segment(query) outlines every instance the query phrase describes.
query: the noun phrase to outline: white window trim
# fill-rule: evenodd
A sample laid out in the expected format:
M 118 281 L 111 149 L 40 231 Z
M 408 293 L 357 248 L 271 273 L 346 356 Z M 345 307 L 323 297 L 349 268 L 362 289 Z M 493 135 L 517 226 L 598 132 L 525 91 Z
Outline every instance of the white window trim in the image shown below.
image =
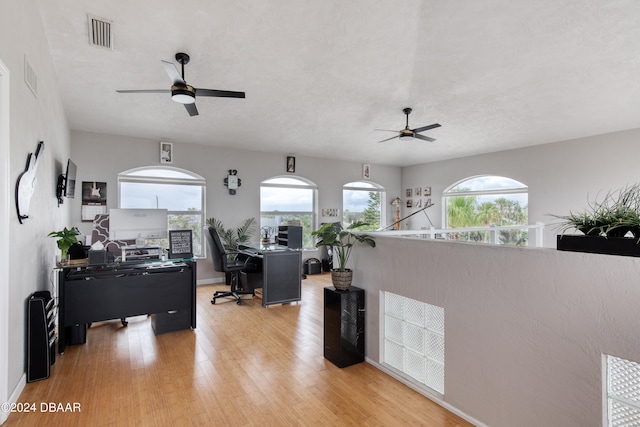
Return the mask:
M 361 180 L 359 181 L 354 181 L 343 185 L 343 199 L 342 208 L 343 216 L 341 221 L 344 225 L 344 190 L 366 191 L 370 192 L 372 191 L 381 193 L 380 204 L 380 227 L 384 227 L 387 221 L 387 209 L 385 209 L 386 203 L 386 189 L 381 185 L 374 182 Z M 371 185 L 372 187 L 367 186 L 363 186 L 351 185 L 349 184 L 358 184 L 361 183 L 365 183 Z
M 318 208 L 317 204 L 318 198 L 318 188 L 315 183 L 305 178 L 295 175 L 278 175 L 267 178 L 260 182 L 260 188 L 264 187 L 279 188 L 296 188 L 312 190 L 312 203 L 311 218 L 312 230 L 318 229 L 318 213 L 317 215 Z M 260 217 L 263 213 L 268 214 L 307 214 L 310 212 L 304 211 L 263 211 L 260 206 Z M 300 181 L 300 184 L 293 183 L 289 184 L 269 183 L 268 181 L 277 179 L 284 178 Z M 315 250 L 315 248 L 303 248 L 303 250 L 307 250 L 311 249 Z
M 202 187 L 201 202 L 201 223 L 206 225 L 206 182 L 205 178 L 191 171 L 179 168 L 168 166 L 146 166 L 127 170 L 119 173 L 117 177 L 117 207 L 121 208 L 121 183 L 126 183 L 137 182 L 148 183 L 155 182 L 167 184 L 194 185 Z M 130 175 L 146 171 L 147 170 L 171 170 L 189 176 L 190 178 L 171 177 L 167 178 L 159 176 L 146 175 Z M 201 254 L 194 254 L 194 256 L 206 257 L 206 244 L 203 236 L 201 236 Z M 170 210 L 171 214 L 184 215 L 193 215 L 195 211 L 186 211 Z

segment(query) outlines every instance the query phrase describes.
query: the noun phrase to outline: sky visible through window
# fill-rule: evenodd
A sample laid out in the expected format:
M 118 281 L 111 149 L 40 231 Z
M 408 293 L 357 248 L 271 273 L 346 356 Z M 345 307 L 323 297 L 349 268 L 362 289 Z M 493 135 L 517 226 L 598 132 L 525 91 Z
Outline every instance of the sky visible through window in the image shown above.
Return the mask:
M 345 184 L 343 194 L 343 210 L 353 212 L 363 212 L 368 207 L 369 195 L 369 191 L 380 191 L 378 188 L 371 184 L 366 182 L 354 182 Z
M 195 209 L 200 209 L 202 197 L 202 187 L 198 186 L 188 186 L 177 184 L 163 184 L 131 182 L 122 182 L 120 188 L 121 194 L 120 201 L 121 205 L 120 208 L 158 208 L 167 209 L 171 211 L 185 211 Z
M 510 178 L 498 176 L 482 176 L 468 179 L 451 188 L 446 194 L 461 192 L 489 192 L 493 190 L 518 189 L 526 189 L 527 186 L 517 181 Z M 503 194 L 483 195 L 476 195 L 479 204 L 487 202 L 494 202 L 499 198 L 507 198 L 510 200 L 516 201 L 522 206 L 528 206 L 528 193 L 517 193 Z

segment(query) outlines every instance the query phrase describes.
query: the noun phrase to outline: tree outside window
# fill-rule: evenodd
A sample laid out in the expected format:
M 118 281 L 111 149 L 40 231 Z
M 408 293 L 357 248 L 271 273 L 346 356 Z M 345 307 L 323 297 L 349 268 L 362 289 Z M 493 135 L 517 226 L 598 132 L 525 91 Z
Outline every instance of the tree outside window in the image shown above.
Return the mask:
M 385 193 L 382 187 L 369 182 L 352 182 L 343 186 L 343 225 L 345 228 L 354 222 L 363 221 L 370 225 L 360 230 L 367 231 L 379 230 L 384 222 L 382 205 Z
M 509 178 L 497 176 L 480 176 L 467 179 L 451 187 L 442 194 L 446 208 L 445 228 L 460 228 L 521 225 L 528 225 L 528 186 Z M 528 245 L 528 229 L 520 230 L 500 230 L 499 235 L 500 244 L 523 246 Z M 461 240 L 468 240 L 480 242 L 490 242 L 490 232 L 466 232 L 450 233 L 449 238 Z

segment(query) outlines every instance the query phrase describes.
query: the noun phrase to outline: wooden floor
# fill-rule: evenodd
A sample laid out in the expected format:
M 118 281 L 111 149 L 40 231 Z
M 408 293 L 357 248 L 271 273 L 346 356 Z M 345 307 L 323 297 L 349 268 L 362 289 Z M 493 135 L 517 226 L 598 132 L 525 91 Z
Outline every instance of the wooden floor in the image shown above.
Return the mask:
M 471 425 L 366 362 L 341 369 L 323 358 L 323 288 L 330 285 L 328 274 L 310 276 L 303 282 L 301 303 L 262 307 L 260 297 L 245 296 L 241 306 L 221 299 L 213 306 L 210 302 L 212 292 L 224 286 L 198 286 L 197 329 L 154 336 L 147 316 L 132 318 L 126 328 L 118 321 L 96 323 L 88 331 L 86 345 L 68 346 L 64 355 L 57 357 L 50 379 L 27 384 L 19 399 L 19 404 L 35 404 L 36 413 L 11 413 L 5 426 L 186 426 L 190 425 L 241 426 L 329 426 L 350 425 L 383 426 L 466 426 Z M 51 402 L 54 409 L 70 409 L 79 406 L 80 412 L 51 412 Z

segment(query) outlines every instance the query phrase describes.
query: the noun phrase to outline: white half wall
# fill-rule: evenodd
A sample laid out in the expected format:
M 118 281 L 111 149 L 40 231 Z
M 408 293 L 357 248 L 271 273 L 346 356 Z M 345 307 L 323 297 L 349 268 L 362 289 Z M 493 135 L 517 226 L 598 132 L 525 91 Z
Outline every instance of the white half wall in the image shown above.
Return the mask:
M 640 320 L 640 258 L 565 252 L 544 248 L 519 248 L 454 242 L 387 237 L 377 237 L 377 248 L 359 247 L 353 253 L 354 285 L 366 289 L 366 356 L 377 363 L 381 363 L 379 336 L 384 325 L 379 324 L 380 291 L 388 291 L 445 308 L 445 401 L 462 412 L 492 427 L 532 426 L 585 427 L 601 425 L 602 413 L 601 354 L 608 354 L 640 362 L 640 342 L 637 331 Z

